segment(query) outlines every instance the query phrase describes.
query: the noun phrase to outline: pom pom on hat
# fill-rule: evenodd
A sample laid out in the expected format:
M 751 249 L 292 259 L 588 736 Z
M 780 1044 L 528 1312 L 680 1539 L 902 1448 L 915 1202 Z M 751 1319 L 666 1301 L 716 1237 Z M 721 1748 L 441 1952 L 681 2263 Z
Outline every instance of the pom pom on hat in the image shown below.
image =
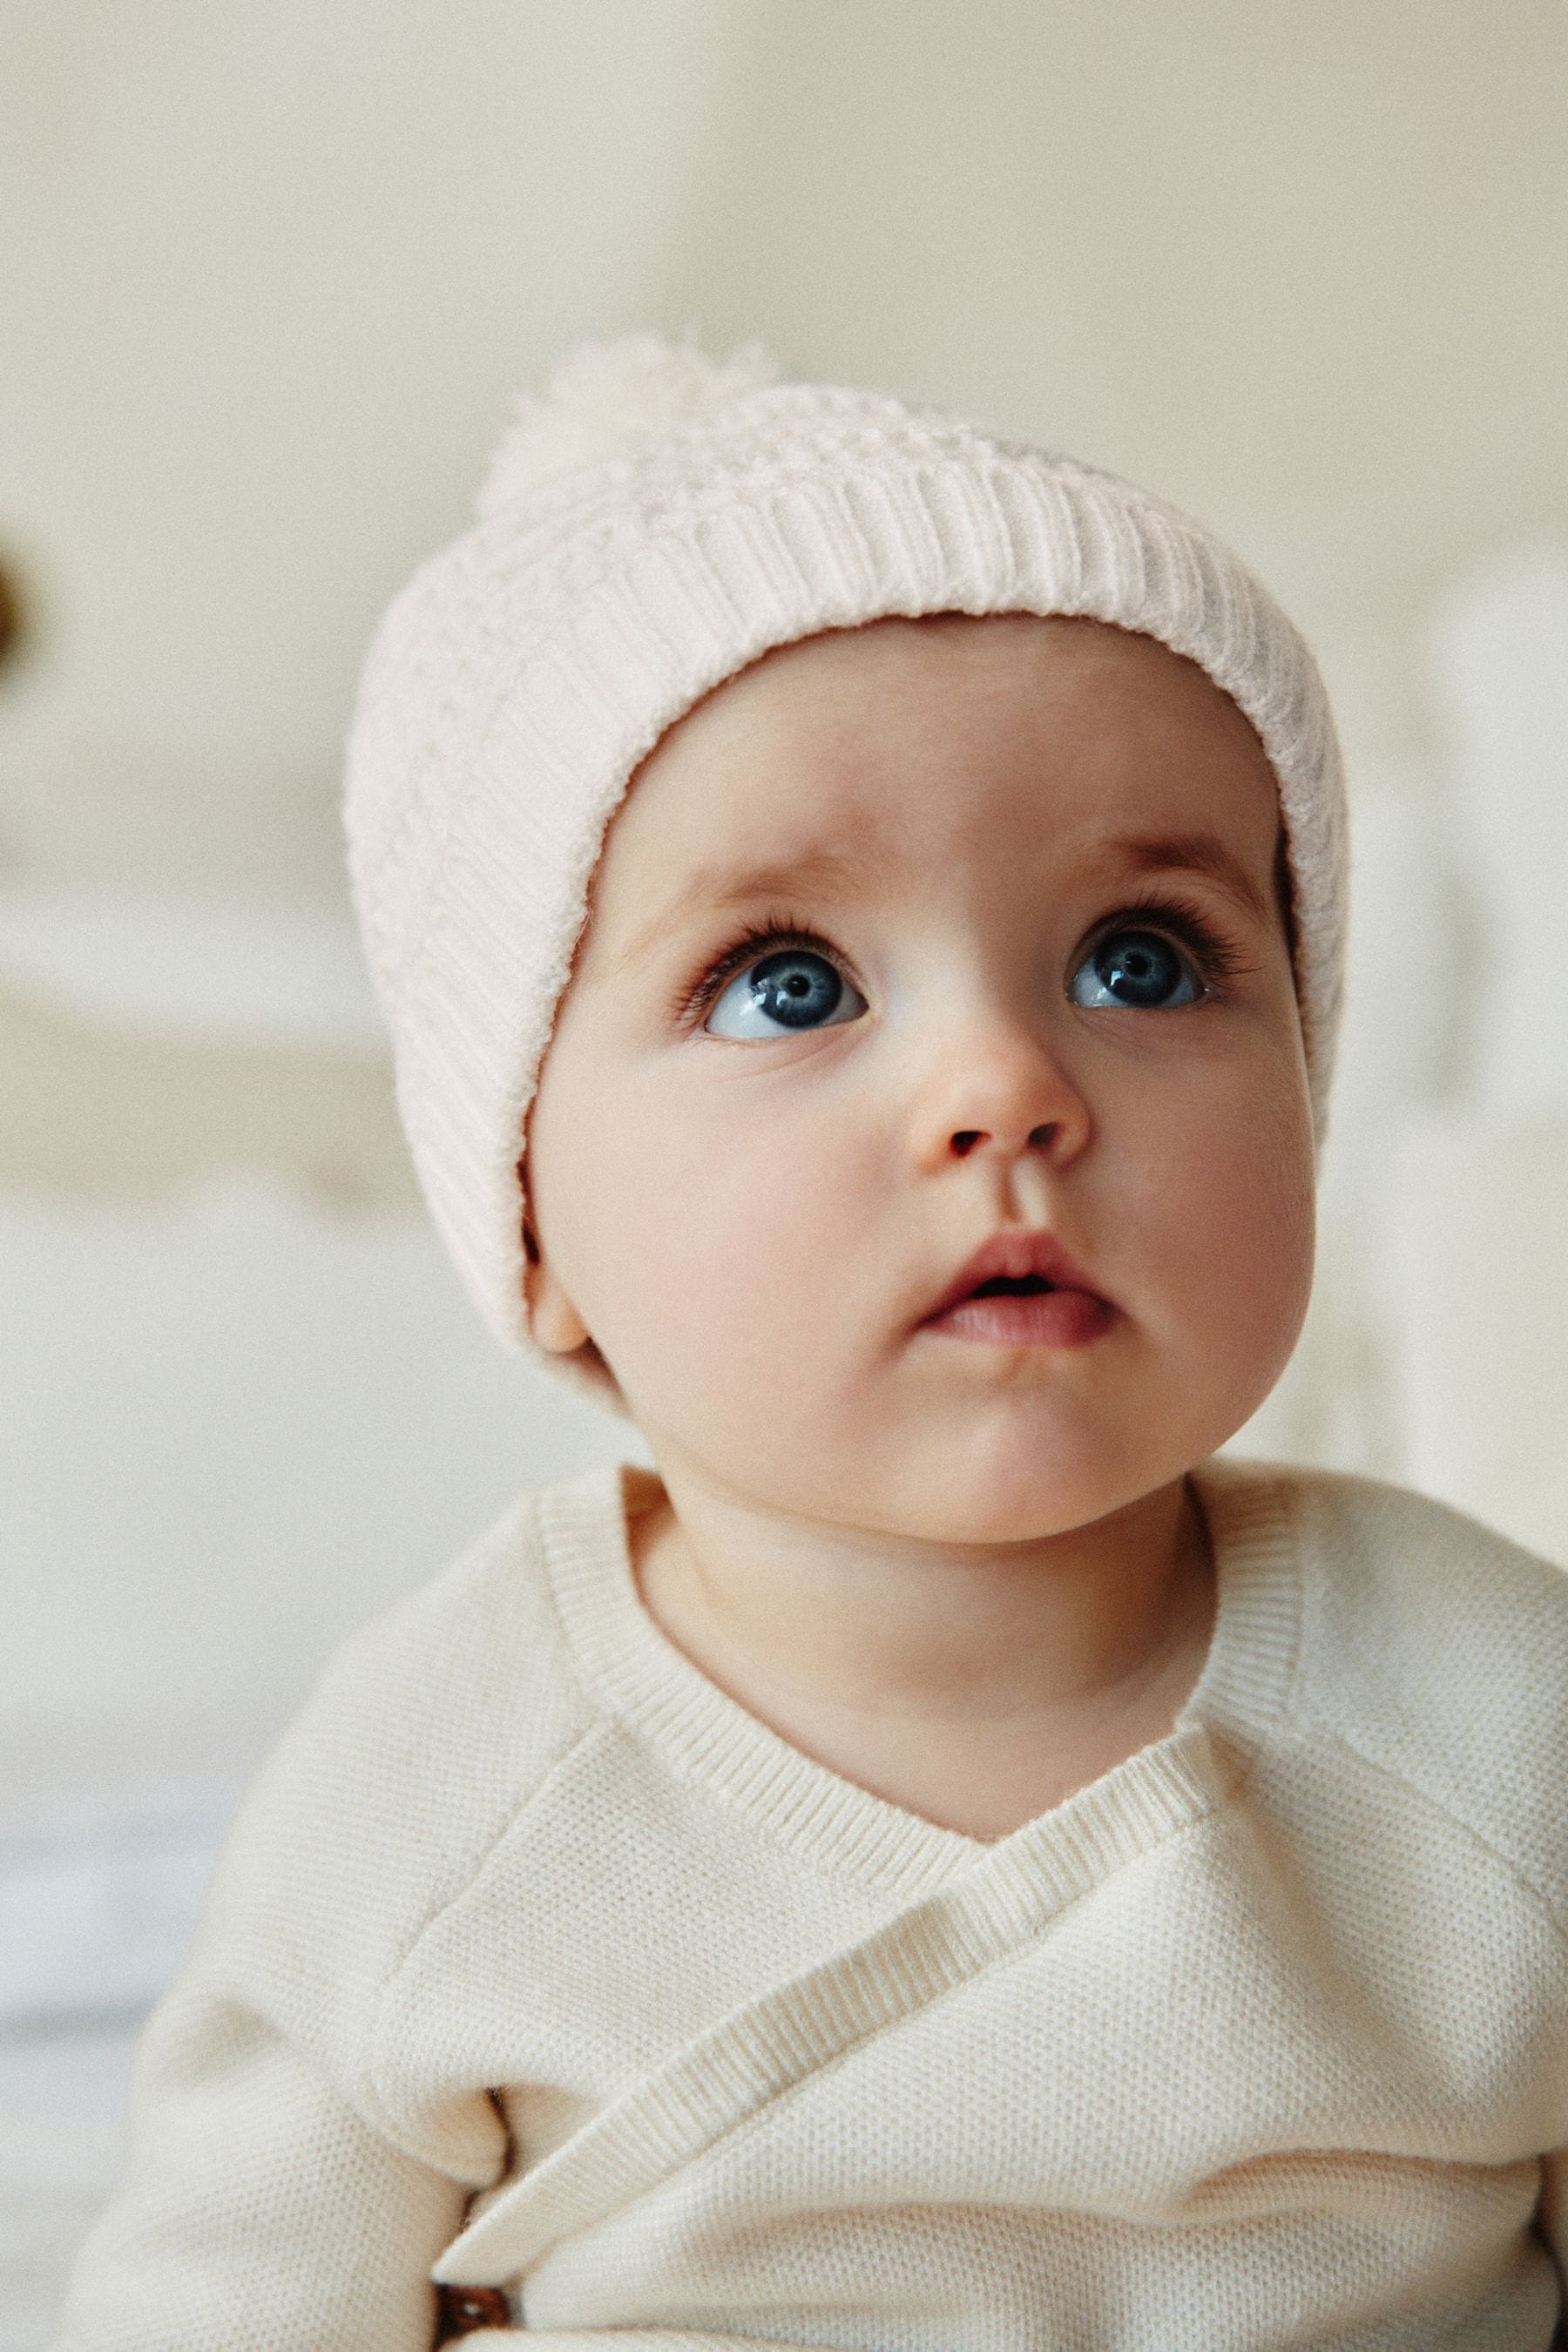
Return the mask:
M 758 341 L 749 341 L 718 362 L 689 340 L 678 345 L 648 331 L 577 348 L 558 366 L 542 398 L 523 394 L 515 407 L 512 424 L 497 448 L 476 505 L 481 520 L 489 520 L 522 501 L 544 483 L 662 441 L 681 427 L 701 424 L 738 398 L 778 381 L 779 367 Z

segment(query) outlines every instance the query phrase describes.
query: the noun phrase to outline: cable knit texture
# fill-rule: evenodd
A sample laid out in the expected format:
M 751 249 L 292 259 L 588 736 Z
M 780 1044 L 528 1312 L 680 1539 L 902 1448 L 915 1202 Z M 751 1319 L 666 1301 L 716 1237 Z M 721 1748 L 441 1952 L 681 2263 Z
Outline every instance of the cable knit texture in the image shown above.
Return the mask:
M 1296 628 L 1227 548 L 1176 509 L 1105 473 L 868 392 L 774 382 L 772 362 L 750 346 L 721 364 L 645 335 L 576 353 L 542 400 L 525 400 L 489 470 L 479 526 L 422 567 L 389 611 L 368 656 L 350 743 L 345 808 L 352 879 L 368 957 L 394 1039 L 401 1115 L 430 1207 L 473 1298 L 501 1337 L 528 1347 L 518 1171 L 527 1109 L 584 919 L 605 827 L 636 767 L 683 711 L 773 646 L 882 616 L 1015 611 L 1090 615 L 1155 637 L 1200 664 L 1252 719 L 1279 780 L 1295 896 L 1298 980 L 1317 1129 L 1322 1130 L 1340 999 L 1346 873 L 1344 799 L 1334 730 L 1319 671 Z M 605 1396 L 604 1374 L 539 1349 L 549 1369 Z
M 811 1761 L 703 1679 L 641 1609 L 626 1524 L 658 1491 L 646 1472 L 603 1473 L 528 1499 L 452 1570 L 348 1644 L 257 1786 L 227 1844 L 189 1961 L 141 2050 L 127 2178 L 80 2261 L 57 2352 L 423 2352 L 438 2327 L 433 2283 L 501 2292 L 513 2321 L 474 2338 L 559 2348 L 841 2347 L 841 2352 L 1545 2352 L 1560 2306 L 1568 2116 L 1568 1580 L 1457 1514 L 1394 1489 L 1321 1474 L 1211 1462 L 1194 1474 L 1219 1563 L 1219 1610 L 1206 1668 L 1172 1731 L 1005 1840 L 988 1845 L 922 1821 Z

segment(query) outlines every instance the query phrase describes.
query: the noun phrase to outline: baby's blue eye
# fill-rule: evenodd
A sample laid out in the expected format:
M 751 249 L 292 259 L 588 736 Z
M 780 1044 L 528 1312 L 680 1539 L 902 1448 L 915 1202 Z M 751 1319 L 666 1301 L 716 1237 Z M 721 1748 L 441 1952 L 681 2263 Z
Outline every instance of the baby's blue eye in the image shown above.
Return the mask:
M 826 957 L 805 949 L 787 949 L 771 953 L 745 968 L 721 991 L 704 1024 L 710 1033 L 731 1038 L 763 1038 L 847 1023 L 866 1010 L 865 1002 Z
M 1102 938 L 1073 976 L 1068 991 L 1070 1000 L 1079 1006 L 1167 1009 L 1196 1002 L 1203 992 L 1189 961 L 1169 940 L 1157 932 L 1135 928 L 1117 929 Z

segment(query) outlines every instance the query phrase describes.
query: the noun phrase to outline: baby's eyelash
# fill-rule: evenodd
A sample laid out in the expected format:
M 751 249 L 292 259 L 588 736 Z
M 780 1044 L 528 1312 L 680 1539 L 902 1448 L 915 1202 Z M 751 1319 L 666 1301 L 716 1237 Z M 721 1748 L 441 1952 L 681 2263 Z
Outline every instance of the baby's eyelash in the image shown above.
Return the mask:
M 1131 900 L 1095 926 L 1094 936 L 1097 940 L 1113 936 L 1117 930 L 1141 924 L 1163 929 L 1176 939 L 1193 957 L 1210 992 L 1218 996 L 1229 982 L 1254 969 L 1238 947 L 1218 929 L 1207 914 L 1191 902 L 1152 890 Z
M 787 949 L 808 950 L 842 968 L 844 958 L 820 934 L 784 915 L 770 916 L 746 928 L 695 979 L 682 987 L 670 1009 L 679 1024 L 689 1024 L 707 1012 L 728 981 L 762 955 Z

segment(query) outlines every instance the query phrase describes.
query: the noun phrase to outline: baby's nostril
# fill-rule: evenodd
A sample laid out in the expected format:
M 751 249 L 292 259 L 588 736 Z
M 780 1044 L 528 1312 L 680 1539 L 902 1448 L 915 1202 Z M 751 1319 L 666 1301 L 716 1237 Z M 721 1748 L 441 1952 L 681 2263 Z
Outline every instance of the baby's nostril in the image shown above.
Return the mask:
M 976 1130 L 955 1131 L 952 1139 L 952 1148 L 957 1156 L 966 1156 L 980 1138 L 980 1131 Z

